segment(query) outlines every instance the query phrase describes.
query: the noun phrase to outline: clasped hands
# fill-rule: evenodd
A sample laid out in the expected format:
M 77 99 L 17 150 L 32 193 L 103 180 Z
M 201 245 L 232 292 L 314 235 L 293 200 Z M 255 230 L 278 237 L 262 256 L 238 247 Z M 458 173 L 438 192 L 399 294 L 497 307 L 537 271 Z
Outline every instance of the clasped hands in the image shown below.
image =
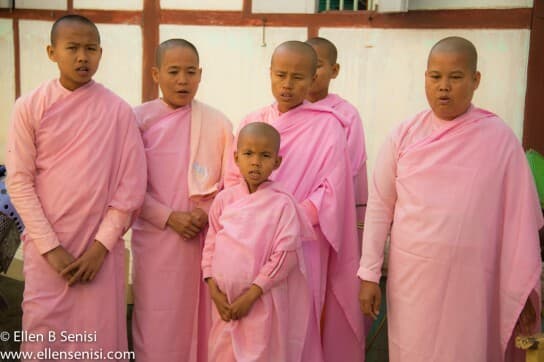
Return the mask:
M 227 297 L 219 288 L 213 278 L 208 278 L 206 281 L 208 285 L 211 297 L 215 305 L 222 320 L 226 322 L 233 320 L 238 320 L 246 316 L 249 312 L 254 304 L 262 294 L 262 289 L 253 283 L 248 290 L 242 294 L 231 304 L 228 303 Z
M 199 208 L 194 208 L 191 212 L 173 211 L 169 216 L 166 225 L 174 230 L 179 235 L 186 239 L 192 239 L 197 236 L 200 231 L 205 227 L 208 221 L 208 217 L 207 213 L 203 210 Z
M 78 282 L 91 282 L 95 277 L 99 271 L 103 263 L 105 257 L 108 251 L 103 244 L 96 239 L 91 246 L 77 259 L 72 256 L 65 248 L 60 245 L 44 254 L 47 261 L 59 275 L 67 281 L 69 286 L 71 286 Z

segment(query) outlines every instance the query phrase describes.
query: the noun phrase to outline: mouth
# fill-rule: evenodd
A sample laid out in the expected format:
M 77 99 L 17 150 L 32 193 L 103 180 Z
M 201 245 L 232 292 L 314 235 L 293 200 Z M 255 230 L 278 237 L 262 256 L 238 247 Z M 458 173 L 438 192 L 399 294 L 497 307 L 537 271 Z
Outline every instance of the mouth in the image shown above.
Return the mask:
M 83 66 L 76 68 L 76 72 L 81 76 L 87 76 L 90 72 L 89 68 L 86 66 Z
M 257 179 L 261 177 L 261 172 L 257 170 L 252 170 L 248 172 L 249 177 L 252 179 Z
M 442 96 L 438 98 L 440 104 L 442 105 L 449 104 L 451 102 L 451 98 L 446 96 Z
M 284 100 L 289 100 L 293 98 L 291 97 L 293 97 L 291 93 L 284 92 L 280 94 L 280 97 Z
M 175 92 L 178 94 L 181 95 L 188 95 L 191 93 L 187 90 L 179 90 Z

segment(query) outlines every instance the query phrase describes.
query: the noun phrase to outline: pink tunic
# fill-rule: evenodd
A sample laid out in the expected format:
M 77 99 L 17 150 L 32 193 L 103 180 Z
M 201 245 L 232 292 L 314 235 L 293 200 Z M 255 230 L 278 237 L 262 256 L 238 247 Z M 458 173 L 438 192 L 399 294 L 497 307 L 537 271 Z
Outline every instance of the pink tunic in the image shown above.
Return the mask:
M 130 225 L 133 214 L 142 203 L 145 190 L 145 156 L 133 113 L 129 105 L 101 85 L 92 81 L 72 92 L 63 88 L 57 79 L 45 83 L 31 93 L 16 101 L 7 150 L 8 187 L 11 198 L 26 226 L 23 237 L 25 285 L 22 328 L 27 332 L 46 336 L 51 330 L 57 334 L 56 341 L 49 343 L 49 337 L 41 343 L 22 343 L 21 350 L 36 352 L 48 347 L 55 351 L 82 352 L 103 349 L 103 351 L 127 351 L 126 321 L 124 245 L 121 237 Z M 77 258 L 97 239 L 110 251 L 93 282 L 78 284 L 71 287 L 53 269 L 42 255 L 60 245 Z M 83 342 L 63 342 L 59 335 L 63 331 L 70 333 L 88 333 L 93 334 Z
M 255 303 L 247 316 L 237 321 L 224 322 L 220 317 L 215 306 L 213 306 L 213 322 L 209 344 L 209 360 L 214 362 L 229 361 L 271 361 L 301 361 L 310 310 L 309 293 L 304 275 L 303 258 L 300 248 L 302 239 L 314 236 L 312 227 L 295 200 L 276 183 L 268 182 L 262 184 L 256 192 L 249 194 L 245 181 L 220 193 L 214 202 L 210 214 L 210 228 L 207 235 L 202 264 L 203 278 L 212 277 L 227 296 L 229 303 L 233 302 L 253 284 L 260 286 L 264 293 Z M 298 263 L 297 252 L 302 257 Z
M 276 103 L 251 114 L 242 121 L 240 128 L 249 122 L 262 121 L 273 125 L 281 134 L 280 155 L 284 156 L 280 168 L 271 175 L 271 179 L 279 181 L 308 211 L 308 215 L 314 226 L 316 240 L 303 243 L 306 267 L 314 304 L 304 360 L 315 361 L 324 360 L 364 361 L 364 341 L 363 318 L 358 305 L 358 281 L 356 274 L 360 252 L 360 243 L 357 239 L 355 223 L 355 213 L 352 178 L 344 131 L 331 108 L 306 103 L 286 113 L 279 114 Z M 230 185 L 240 179 L 239 172 L 232 160 L 228 165 L 225 183 Z M 320 329 L 322 317 L 324 322 Z
M 141 213 L 133 228 L 132 246 L 134 262 L 133 279 L 135 301 L 133 319 L 133 342 L 138 362 L 153 361 L 206 361 L 207 341 L 210 324 L 210 304 L 207 288 L 202 281 L 200 268 L 204 231 L 193 240 L 184 239 L 165 225 L 171 211 L 191 211 L 197 206 L 207 211 L 215 193 L 221 186 L 225 149 L 230 146 L 232 131 L 230 123 L 221 113 L 201 103 L 195 102 L 188 106 L 174 110 L 158 99 L 137 107 L 136 111 L 144 143 L 148 167 L 148 180 L 147 191 Z
M 328 94 L 326 98 L 316 102 L 313 104 L 329 107 L 338 112 L 346 134 L 347 145 L 352 167 L 354 187 L 355 198 L 357 209 L 357 219 L 358 223 L 363 223 L 368 195 L 367 175 L 366 164 L 367 158 L 365 144 L 365 139 L 362 122 L 358 111 L 350 102 L 335 94 Z M 359 240 L 362 236 L 362 230 L 359 230 Z
M 472 107 L 466 113 L 451 121 L 438 120 L 431 111 L 425 111 L 399 126 L 385 143 L 377 160 L 370 192 L 359 275 L 361 279 L 377 282 L 380 276 L 385 238 L 391 228 L 391 240 L 388 275 L 388 290 L 389 354 L 391 361 L 432 361 L 455 362 L 504 361 L 506 348 L 521 310 L 530 294 L 538 315 L 540 307 L 538 300 L 541 267 L 537 230 L 543 225 L 535 189 L 521 146 L 508 126 L 497 116 L 484 110 Z

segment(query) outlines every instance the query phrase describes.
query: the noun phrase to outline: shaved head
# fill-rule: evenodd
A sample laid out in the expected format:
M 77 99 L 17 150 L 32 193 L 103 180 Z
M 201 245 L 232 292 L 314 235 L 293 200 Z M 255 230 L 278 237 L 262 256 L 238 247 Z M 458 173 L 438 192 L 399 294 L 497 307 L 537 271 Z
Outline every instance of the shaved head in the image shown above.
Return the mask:
M 326 50 L 327 54 L 327 58 L 330 64 L 332 65 L 336 64 L 337 60 L 337 49 L 335 45 L 330 41 L 327 39 L 319 37 L 315 37 L 307 40 L 306 43 L 311 45 L 313 47 L 321 47 Z
M 254 122 L 248 124 L 241 129 L 239 133 L 238 138 L 237 147 L 239 148 L 242 143 L 246 137 L 253 137 L 257 136 L 266 138 L 271 142 L 276 153 L 279 151 L 280 143 L 280 134 L 275 128 L 268 124 L 263 122 Z
M 436 43 L 431 49 L 428 59 L 430 59 L 433 54 L 440 53 L 450 53 L 465 54 L 468 68 L 474 72 L 477 70 L 477 52 L 475 46 L 471 42 L 464 38 L 455 36 L 445 38 Z
M 271 60 L 273 64 L 275 56 L 279 53 L 287 51 L 288 52 L 293 52 L 301 55 L 308 59 L 310 64 L 310 71 L 312 75 L 315 74 L 317 67 L 317 55 L 315 51 L 312 46 L 304 42 L 298 41 L 286 41 L 278 46 L 274 51 Z
M 160 68 L 161 66 L 163 57 L 165 52 L 170 49 L 176 47 L 187 48 L 193 51 L 197 57 L 197 61 L 199 61 L 199 55 L 197 50 L 195 46 L 190 42 L 184 39 L 173 38 L 175 39 L 170 39 L 163 42 L 157 47 L 155 54 L 155 63 L 156 67 Z
M 51 29 L 50 35 L 50 39 L 51 45 L 55 45 L 58 35 L 60 25 L 70 22 L 74 23 L 78 23 L 89 26 L 95 31 L 97 38 L 97 43 L 100 44 L 100 37 L 98 29 L 92 21 L 85 17 L 80 15 L 74 14 L 70 14 L 61 17 L 54 22 Z

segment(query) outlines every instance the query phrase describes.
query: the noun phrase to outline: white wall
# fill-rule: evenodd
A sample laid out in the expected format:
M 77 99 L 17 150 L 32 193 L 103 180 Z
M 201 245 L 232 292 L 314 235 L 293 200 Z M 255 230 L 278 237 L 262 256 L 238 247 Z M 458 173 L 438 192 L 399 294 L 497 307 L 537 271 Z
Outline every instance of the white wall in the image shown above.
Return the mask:
M 185 38 L 194 44 L 198 49 L 203 72 L 197 98 L 223 111 L 231 120 L 236 127 L 242 118 L 250 112 L 274 101 L 270 89 L 269 72 L 270 58 L 275 47 L 286 40 L 306 40 L 307 28 L 266 28 L 265 33 L 266 46 L 262 47 L 262 27 L 215 27 L 164 25 L 159 28 L 161 42 L 170 38 Z
M 252 0 L 252 12 L 257 13 L 313 13 L 317 12 L 317 0 L 273 0 L 275 1 L 267 0 Z
M 45 0 L 47 1 L 41 0 L 15 0 L 16 9 L 17 8 L 40 9 L 50 9 L 67 10 L 67 0 Z
M 409 10 L 445 9 L 484 8 L 512 8 L 533 7 L 533 0 L 409 0 Z
M 0 113 L 0 163 L 4 164 L 7 135 L 9 127 L 9 121 L 15 97 L 15 80 L 13 75 L 14 63 L 13 28 L 12 19 L 0 19 L 0 54 L 3 54 L 0 58 L 0 109 L 2 110 Z
M 182 1 L 176 0 L 161 0 L 160 2 L 161 8 L 166 9 L 173 9 L 196 10 L 231 10 L 238 11 L 242 10 L 243 6 L 243 0 L 186 0 Z
M 465 37 L 474 43 L 479 53 L 479 68 L 482 74 L 481 84 L 474 97 L 474 103 L 478 106 L 489 109 L 501 116 L 512 128 L 519 138 L 522 134 L 530 32 L 526 30 L 457 30 L 341 29 L 321 29 L 320 35 L 333 41 L 338 47 L 341 70 L 338 78 L 331 83 L 331 91 L 338 93 L 353 103 L 360 111 L 365 129 L 367 150 L 369 161 L 369 172 L 371 172 L 378 149 L 387 135 L 396 124 L 423 109 L 428 108 L 424 91 L 424 73 L 429 50 L 435 42 L 446 36 L 457 35 Z
M 101 9 L 108 10 L 112 9 L 125 10 L 139 10 L 143 8 L 143 0 L 86 0 L 74 0 L 73 5 L 75 9 Z

